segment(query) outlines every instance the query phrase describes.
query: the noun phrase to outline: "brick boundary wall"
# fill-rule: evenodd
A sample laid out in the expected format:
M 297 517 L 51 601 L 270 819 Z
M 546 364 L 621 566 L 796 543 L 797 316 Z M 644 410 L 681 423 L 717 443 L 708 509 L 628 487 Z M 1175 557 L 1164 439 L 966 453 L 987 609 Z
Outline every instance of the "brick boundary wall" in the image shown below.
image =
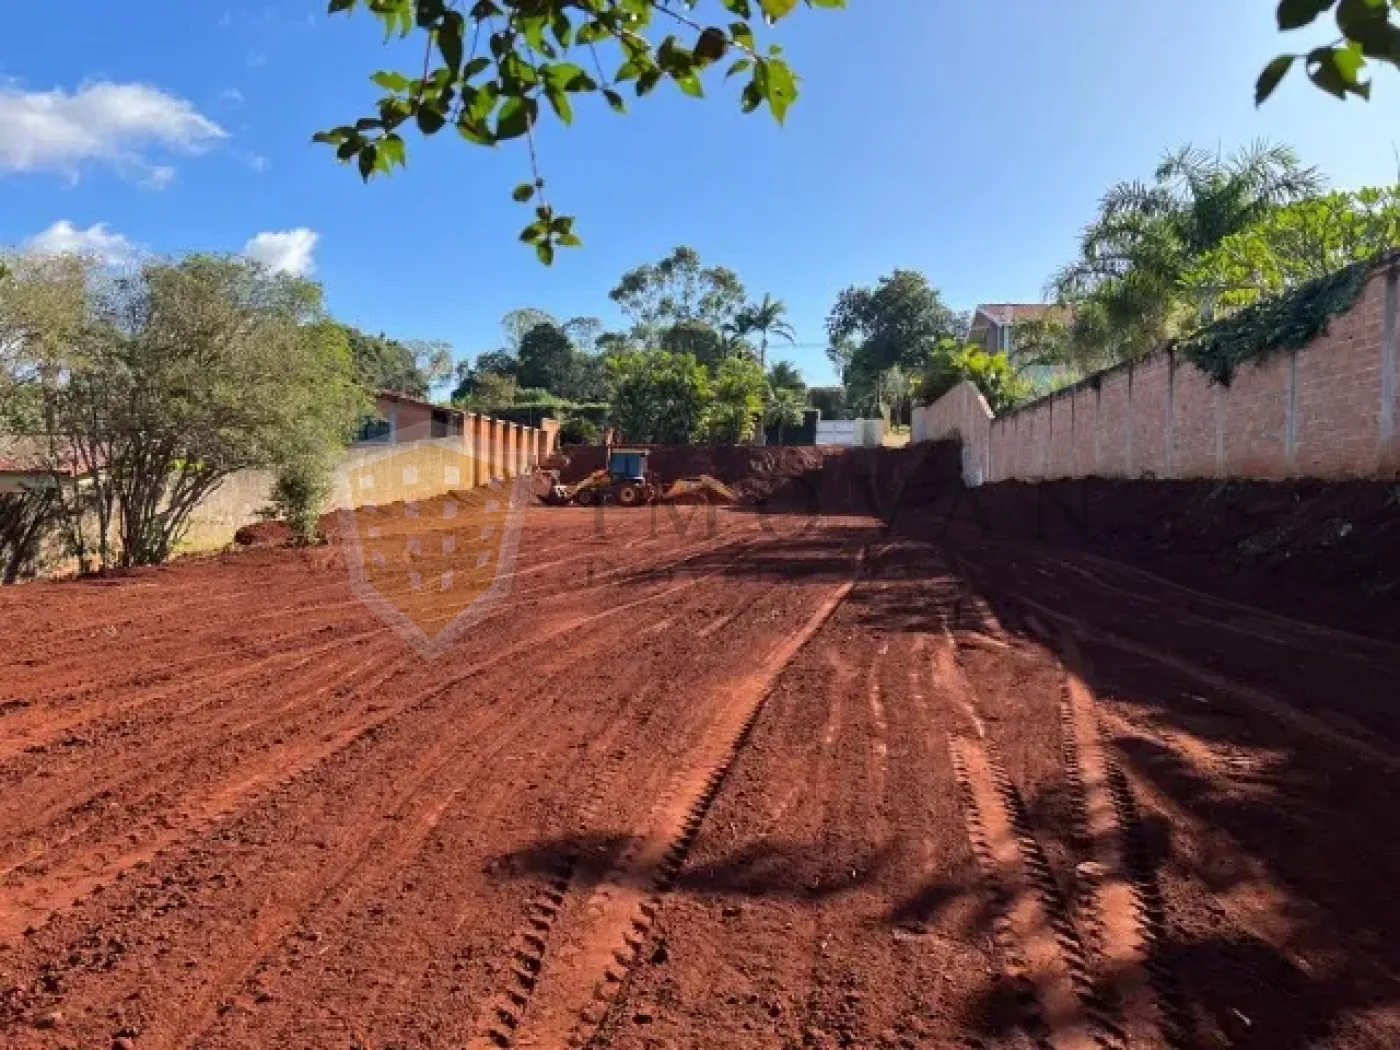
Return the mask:
M 1353 309 L 1334 318 L 1327 332 L 1301 350 L 1281 352 L 1239 369 L 1229 387 L 1217 385 L 1170 348 L 1111 369 L 997 419 L 973 384 L 964 382 L 934 403 L 914 410 L 912 436 L 915 442 L 957 437 L 963 442 L 963 471 L 967 484 L 1091 476 L 1128 478 L 1279 477 L 1400 477 L 1400 319 L 1400 256 L 1375 270 Z

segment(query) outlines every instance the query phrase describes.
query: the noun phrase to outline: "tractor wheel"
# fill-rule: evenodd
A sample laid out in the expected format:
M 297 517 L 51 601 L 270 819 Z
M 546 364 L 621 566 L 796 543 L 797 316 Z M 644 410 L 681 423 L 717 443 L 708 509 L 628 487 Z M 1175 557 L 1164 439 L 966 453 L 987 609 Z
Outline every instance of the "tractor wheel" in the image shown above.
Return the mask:
M 595 489 L 585 489 L 576 494 L 575 501 L 578 506 L 585 507 L 591 507 L 597 502 L 598 494 Z
M 629 483 L 619 487 L 616 496 L 617 501 L 621 506 L 630 507 L 638 506 L 645 501 L 645 493 L 643 487 L 638 485 Z

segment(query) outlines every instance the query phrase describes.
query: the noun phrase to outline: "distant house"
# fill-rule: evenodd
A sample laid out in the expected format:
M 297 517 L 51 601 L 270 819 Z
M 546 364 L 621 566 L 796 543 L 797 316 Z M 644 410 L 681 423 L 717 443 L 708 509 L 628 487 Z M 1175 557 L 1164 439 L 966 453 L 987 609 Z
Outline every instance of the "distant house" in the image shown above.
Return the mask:
M 44 442 L 39 439 L 0 435 L 0 494 L 13 493 L 52 488 L 60 478 L 72 478 L 77 471 L 71 466 L 60 467 L 56 470 L 49 464 Z
M 1052 304 L 1004 304 L 981 304 L 975 310 L 968 340 L 990 353 L 1005 355 L 1013 364 L 1018 364 L 1015 329 L 1018 324 L 1031 321 L 1044 321 L 1068 326 L 1073 320 L 1073 308 Z M 1020 369 L 1020 374 L 1039 391 L 1048 389 L 1061 379 L 1073 378 L 1070 370 L 1063 366 L 1032 365 Z
M 391 391 L 380 391 L 375 396 L 376 416 L 362 425 L 356 442 L 365 443 L 398 444 L 420 440 L 463 436 L 466 413 L 459 409 L 440 406 L 427 401 Z

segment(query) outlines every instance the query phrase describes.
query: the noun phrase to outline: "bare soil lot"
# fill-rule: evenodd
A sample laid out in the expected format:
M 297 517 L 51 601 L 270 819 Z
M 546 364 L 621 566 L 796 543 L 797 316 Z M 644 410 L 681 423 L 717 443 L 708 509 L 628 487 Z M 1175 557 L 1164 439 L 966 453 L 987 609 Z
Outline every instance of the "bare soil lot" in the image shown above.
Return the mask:
M 796 500 L 787 513 L 709 512 L 530 510 L 510 599 L 440 658 L 426 661 L 352 595 L 340 548 L 251 550 L 108 580 L 26 586 L 0 593 L 0 1043 L 7 1048 L 480 1048 L 1117 1047 L 1388 1048 L 1400 1043 L 1400 644 L 1219 598 L 1091 551 L 930 522 L 894 529 L 856 510 L 810 517 Z

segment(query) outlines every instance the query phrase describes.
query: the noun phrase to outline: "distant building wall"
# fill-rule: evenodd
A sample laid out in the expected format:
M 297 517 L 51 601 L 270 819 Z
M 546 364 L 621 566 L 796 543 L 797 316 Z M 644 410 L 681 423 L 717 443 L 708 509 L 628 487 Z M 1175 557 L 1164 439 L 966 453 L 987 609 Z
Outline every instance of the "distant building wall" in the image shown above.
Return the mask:
M 338 466 L 349 467 L 387 454 L 404 452 L 406 446 L 419 451 L 427 463 L 436 463 L 435 451 L 460 445 L 468 460 L 454 474 L 435 469 L 430 476 L 442 478 L 441 493 L 485 484 L 491 470 L 479 472 L 471 468 L 476 456 L 501 458 L 505 451 L 500 447 L 488 448 L 483 438 L 478 452 L 474 452 L 473 434 L 477 431 L 462 413 L 455 413 L 452 437 L 431 439 L 425 436 L 433 431 L 432 406 L 397 399 L 379 404 L 381 414 L 395 424 L 389 437 L 356 444 L 346 450 Z M 259 511 L 268 506 L 275 476 L 271 471 L 253 470 L 233 473 L 194 510 L 181 548 L 189 550 L 209 550 L 229 545 L 238 529 L 259 520 Z M 550 431 L 518 427 L 522 444 L 518 465 L 525 471 L 532 470 L 537 462 L 536 448 L 552 448 L 558 424 Z M 472 423 L 479 418 L 483 435 L 492 419 L 472 416 Z M 334 496 L 328 509 L 340 507 Z M 497 475 L 505 465 L 497 462 Z M 511 471 L 514 475 L 517 463 L 511 463 Z
M 963 441 L 964 475 L 968 483 L 1090 476 L 1119 477 L 1334 477 L 1400 475 L 1400 384 L 1397 339 L 1400 327 L 1400 263 L 1375 271 L 1353 309 L 1334 318 L 1327 332 L 1299 351 L 1281 352 L 1239 369 L 1228 387 L 1215 384 L 1186 360 L 1167 350 L 1123 365 L 996 420 L 973 384 L 963 382 L 934 403 L 914 410 L 913 441 L 925 441 L 957 436 Z

